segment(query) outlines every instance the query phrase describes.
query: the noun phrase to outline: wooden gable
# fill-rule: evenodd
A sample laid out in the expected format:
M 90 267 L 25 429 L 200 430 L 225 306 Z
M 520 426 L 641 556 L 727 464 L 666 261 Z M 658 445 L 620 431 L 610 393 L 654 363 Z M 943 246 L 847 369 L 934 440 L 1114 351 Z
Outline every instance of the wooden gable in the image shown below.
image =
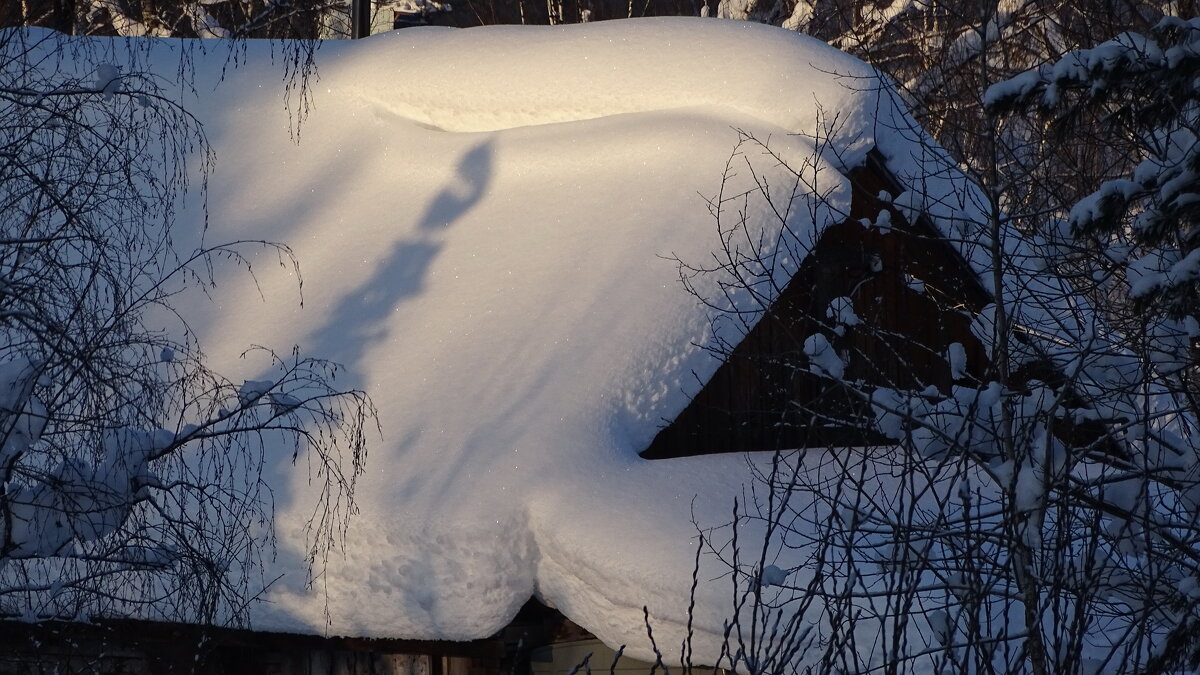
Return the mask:
M 844 380 L 903 389 L 921 389 L 932 385 L 947 393 L 952 383 L 946 356 L 949 344 L 956 342 L 965 346 L 969 374 L 980 378 L 988 365 L 984 348 L 969 330 L 971 316 L 991 300 L 959 253 L 922 217 L 912 224 L 880 194 L 899 195 L 901 187 L 874 151 L 864 165 L 848 173 L 852 188 L 852 209 L 847 221 L 828 227 L 770 310 L 736 347 L 706 385 L 674 422 L 665 427 L 641 456 L 651 459 L 703 454 L 871 444 L 884 441 L 865 431 L 865 405 L 836 382 L 811 374 L 803 348 L 804 340 L 817 332 L 826 336 L 847 364 Z M 838 336 L 826 312 L 832 299 L 848 296 L 861 323 Z M 888 211 L 891 227 L 887 230 L 865 225 L 861 221 L 876 222 L 881 211 Z

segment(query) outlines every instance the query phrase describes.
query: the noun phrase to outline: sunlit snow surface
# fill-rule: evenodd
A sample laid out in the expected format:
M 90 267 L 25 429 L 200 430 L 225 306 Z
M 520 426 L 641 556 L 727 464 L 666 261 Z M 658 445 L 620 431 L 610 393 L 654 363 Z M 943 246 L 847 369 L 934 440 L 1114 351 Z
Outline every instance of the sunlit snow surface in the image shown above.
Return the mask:
M 712 343 L 709 311 L 683 289 L 673 257 L 703 265 L 720 242 L 709 206 L 742 130 L 754 134 L 795 167 L 809 166 L 826 201 L 801 196 L 787 220 L 793 237 L 811 243 L 824 226 L 843 217 L 848 191 L 836 168 L 854 165 L 877 143 L 902 179 L 938 157 L 887 97 L 878 97 L 873 72 L 855 59 L 801 35 L 759 25 L 715 20 L 657 19 L 547 28 L 414 29 L 320 47 L 309 112 L 293 140 L 296 118 L 283 99 L 283 63 L 271 63 L 268 44 L 249 44 L 239 67 L 230 67 L 221 48 L 195 55 L 196 93 L 184 100 L 204 124 L 218 157 L 210 183 L 208 241 L 264 238 L 293 246 L 303 270 L 303 306 L 292 274 L 267 255 L 253 264 L 258 284 L 232 268 L 209 300 L 191 297 L 181 307 L 215 368 L 237 381 L 269 378 L 262 364 L 238 357 L 252 343 L 332 359 L 347 367 L 339 385 L 368 390 L 379 411 L 383 438 L 372 443 L 345 549 L 313 588 L 306 588 L 303 529 L 314 502 L 303 461 L 293 468 L 285 451 L 271 470 L 281 548 L 273 573 L 285 575 L 253 610 L 256 629 L 411 638 L 477 639 L 497 632 L 534 593 L 606 641 L 644 657 L 649 653 L 641 612 L 647 605 L 657 638 L 674 651 L 682 638 L 696 549 L 696 527 L 726 523 L 751 474 L 743 455 L 651 462 L 637 457 L 664 422 L 678 413 L 718 364 L 702 347 Z M 712 660 L 732 597 L 718 561 L 705 560 L 696 613 L 696 659 Z M 727 197 L 753 187 L 746 160 L 785 196 L 796 180 L 756 146 L 742 146 Z M 781 224 L 759 195 L 725 204 L 771 241 Z M 957 211 L 952 187 L 932 180 L 912 206 Z M 163 77 L 174 82 L 179 42 L 155 46 Z M 178 225 L 181 242 L 201 227 L 195 199 Z M 781 261 L 784 276 L 796 261 Z

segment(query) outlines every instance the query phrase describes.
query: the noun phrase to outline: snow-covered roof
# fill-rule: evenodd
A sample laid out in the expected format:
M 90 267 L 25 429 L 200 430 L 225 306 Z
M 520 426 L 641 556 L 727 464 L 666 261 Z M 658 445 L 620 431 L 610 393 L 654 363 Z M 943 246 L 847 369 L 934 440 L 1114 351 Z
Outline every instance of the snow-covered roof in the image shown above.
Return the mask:
M 845 217 L 849 190 L 842 172 L 878 146 L 901 181 L 914 187 L 905 204 L 962 215 L 961 178 L 929 169 L 945 160 L 860 61 L 805 36 L 756 24 L 718 20 L 654 19 L 553 27 L 421 28 L 321 46 L 309 113 L 293 139 L 295 119 L 283 99 L 283 64 L 270 61 L 268 44 L 248 44 L 240 66 L 228 69 L 225 51 L 195 54 L 195 92 L 186 102 L 204 124 L 218 159 L 209 183 L 208 241 L 264 238 L 293 247 L 303 268 L 303 305 L 293 275 L 270 256 L 254 264 L 255 280 L 232 270 L 211 296 L 184 302 L 183 311 L 216 369 L 234 378 L 261 379 L 266 365 L 240 357 L 247 345 L 292 346 L 347 366 L 339 386 L 364 388 L 379 410 L 383 438 L 372 444 L 345 547 L 313 588 L 306 586 L 304 532 L 314 499 L 306 471 L 283 459 L 270 468 L 281 551 L 267 577 L 284 574 L 251 613 L 257 629 L 384 637 L 466 639 L 495 634 L 533 593 L 609 643 L 648 656 L 641 607 L 647 606 L 661 644 L 678 645 L 685 629 L 697 528 L 725 523 L 752 474 L 743 455 L 650 462 L 637 455 L 719 365 L 704 348 L 714 342 L 709 311 L 683 288 L 673 258 L 704 263 L 719 244 L 708 200 L 722 190 L 752 230 L 814 242 L 822 227 Z M 696 614 L 697 660 L 714 659 L 729 598 L 727 581 L 700 584 Z M 782 221 L 756 191 L 749 165 L 786 203 L 797 177 L 752 143 L 729 163 L 741 132 L 752 134 L 812 181 Z M 179 42 L 154 46 L 165 78 L 174 78 Z M 193 199 L 177 231 L 199 231 L 202 216 Z M 969 246 L 981 239 L 948 233 L 968 260 L 985 265 Z M 786 276 L 798 261 L 781 259 L 777 273 Z

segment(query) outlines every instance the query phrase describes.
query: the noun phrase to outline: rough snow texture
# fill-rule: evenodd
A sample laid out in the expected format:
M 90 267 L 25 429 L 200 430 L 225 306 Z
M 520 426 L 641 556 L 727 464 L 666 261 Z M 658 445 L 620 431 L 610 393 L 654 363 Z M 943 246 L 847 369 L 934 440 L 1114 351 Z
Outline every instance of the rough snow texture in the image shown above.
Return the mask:
M 650 462 L 637 457 L 663 423 L 676 415 L 715 368 L 709 311 L 683 290 L 670 257 L 704 262 L 719 242 L 705 196 L 715 195 L 740 129 L 765 140 L 779 157 L 799 166 L 811 161 L 827 186 L 825 203 L 798 203 L 785 223 L 753 190 L 747 170 L 736 172 L 726 192 L 750 191 L 738 205 L 753 232 L 788 230 L 802 242 L 814 242 L 822 227 L 843 217 L 847 188 L 837 170 L 854 165 L 877 144 L 908 189 L 903 207 L 928 211 L 955 241 L 986 245 L 973 227 L 960 176 L 928 171 L 946 159 L 878 87 L 873 70 L 826 45 L 784 30 L 740 22 L 657 19 L 558 27 L 424 28 L 321 47 L 309 114 L 295 142 L 282 94 L 283 64 L 271 64 L 268 45 L 248 44 L 244 63 L 215 84 L 228 56 L 219 46 L 194 55 L 197 94 L 180 94 L 205 125 L 219 159 L 210 183 L 207 241 L 266 238 L 293 246 L 305 275 L 302 307 L 292 273 L 269 258 L 255 262 L 256 282 L 231 269 L 211 301 L 197 296 L 181 307 L 216 369 L 246 382 L 242 396 L 260 396 L 266 365 L 239 358 L 249 344 L 301 350 L 346 364 L 342 386 L 367 389 L 380 412 L 383 437 L 372 444 L 345 550 L 315 587 L 306 586 L 304 528 L 314 502 L 303 461 L 271 468 L 281 552 L 267 578 L 283 575 L 253 612 L 257 629 L 407 638 L 469 639 L 492 635 L 535 593 L 610 644 L 648 657 L 641 607 L 648 606 L 659 644 L 678 645 L 684 633 L 697 527 L 722 524 L 751 474 L 742 455 Z M 696 605 L 696 660 L 715 659 L 729 594 L 718 563 L 706 559 Z M 771 185 L 790 186 L 796 178 L 771 157 L 747 156 Z M 162 76 L 174 81 L 180 43 L 163 41 L 154 48 Z M 201 228 L 196 207 L 179 224 L 180 241 Z M 819 367 L 837 371 L 841 360 L 829 349 Z M 837 309 L 830 318 L 849 325 L 854 314 Z M 968 261 L 985 261 L 962 243 Z
M 1194 75 L 1200 65 L 1200 20 L 1166 16 L 1145 35 L 1127 32 L 1092 48 L 1068 52 L 1053 64 L 1046 64 L 988 88 L 983 103 L 995 111 L 1013 112 L 1035 107 L 1061 115 L 1074 108 L 1102 102 L 1105 109 L 1122 110 L 1123 124 L 1135 126 L 1123 132 L 1131 139 L 1137 139 L 1142 159 L 1128 177 L 1102 182 L 1097 190 L 1076 203 L 1062 227 L 1065 233 L 1094 238 L 1106 248 L 1112 260 L 1127 271 L 1130 295 L 1140 300 L 1162 305 L 1170 315 L 1191 314 L 1190 299 L 1196 295 L 1200 277 L 1200 254 L 1193 231 L 1178 224 L 1195 222 L 1200 196 L 1196 167 L 1200 152 L 1200 141 L 1196 137 L 1194 102 L 1200 94 L 1200 82 Z

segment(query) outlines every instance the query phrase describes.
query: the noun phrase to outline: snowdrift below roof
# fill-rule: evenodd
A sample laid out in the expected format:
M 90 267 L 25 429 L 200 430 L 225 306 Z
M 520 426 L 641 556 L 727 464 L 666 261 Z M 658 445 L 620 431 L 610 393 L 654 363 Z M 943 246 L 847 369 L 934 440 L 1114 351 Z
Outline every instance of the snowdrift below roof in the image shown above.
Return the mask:
M 924 164 L 943 158 L 888 97 L 878 96 L 873 72 L 859 61 L 801 35 L 754 24 L 713 20 L 657 19 L 547 28 L 415 29 L 320 48 L 310 112 L 294 142 L 282 93 L 283 65 L 270 63 L 268 44 L 249 44 L 243 62 L 216 85 L 227 59 L 220 49 L 195 55 L 197 93 L 184 100 L 204 124 L 219 159 L 210 183 L 208 240 L 267 239 L 293 246 L 304 272 L 304 306 L 297 301 L 296 281 L 269 258 L 255 263 L 258 283 L 232 271 L 210 300 L 195 297 L 182 307 L 216 369 L 234 378 L 261 379 L 263 365 L 239 357 L 249 344 L 291 348 L 346 364 L 344 386 L 365 388 L 380 411 L 383 439 L 371 448 L 343 558 L 335 558 L 317 588 L 306 588 L 304 530 L 313 501 L 304 470 L 282 461 L 267 478 L 275 493 L 281 556 L 267 576 L 284 575 L 253 612 L 257 629 L 386 637 L 461 639 L 489 637 L 534 593 L 607 641 L 648 657 L 641 607 L 647 606 L 661 645 L 678 645 L 684 635 L 697 529 L 725 523 L 752 476 L 743 456 L 648 462 L 636 455 L 715 370 L 708 311 L 683 289 L 672 257 L 704 263 L 719 244 L 707 198 L 716 195 L 741 129 L 755 135 L 812 181 L 783 223 L 758 194 L 746 161 L 786 200 L 797 177 L 747 145 L 723 193 L 748 197 L 724 205 L 773 242 L 782 228 L 804 244 L 843 216 L 849 192 L 839 171 L 878 144 L 900 176 L 926 176 L 927 208 L 964 209 L 952 178 L 937 183 Z M 728 611 L 729 584 L 718 578 L 697 590 L 695 658 L 713 661 Z M 178 43 L 161 42 L 150 59 L 173 81 Z M 203 216 L 195 209 L 179 222 L 180 237 L 200 231 Z M 706 559 L 703 580 L 719 577 L 721 563 Z M 780 260 L 776 275 L 787 275 L 798 261 Z

